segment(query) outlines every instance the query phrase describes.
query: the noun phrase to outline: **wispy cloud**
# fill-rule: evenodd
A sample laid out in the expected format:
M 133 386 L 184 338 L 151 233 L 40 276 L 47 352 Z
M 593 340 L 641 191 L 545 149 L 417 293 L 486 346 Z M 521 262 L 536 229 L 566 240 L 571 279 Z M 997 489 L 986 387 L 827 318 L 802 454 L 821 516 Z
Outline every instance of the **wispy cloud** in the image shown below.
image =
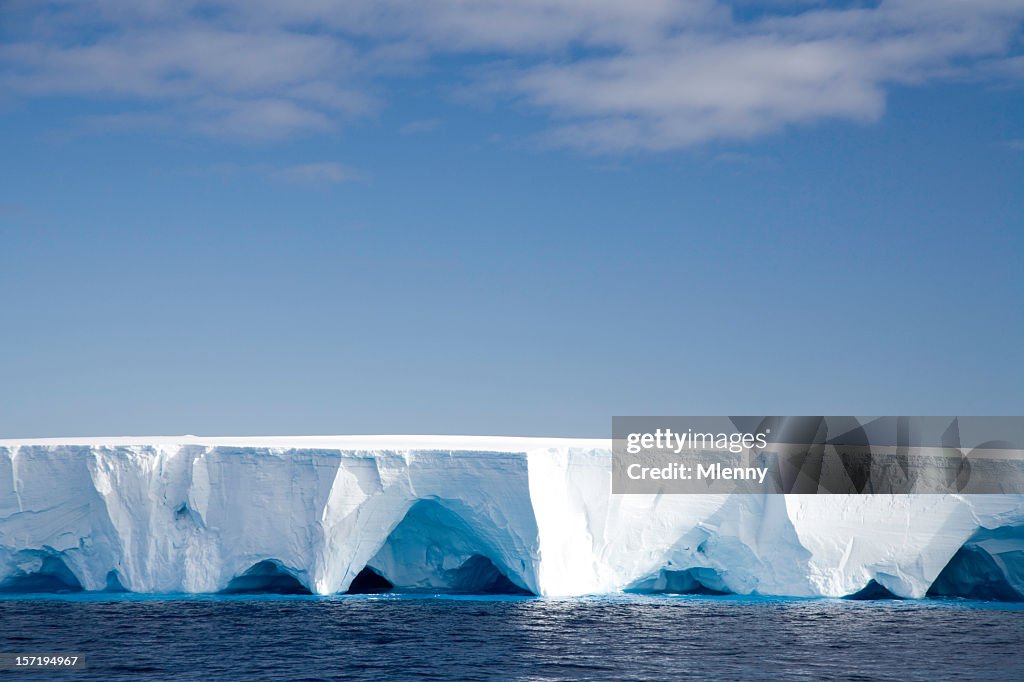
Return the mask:
M 858 2 L 671 0 L 433 0 L 352 0 L 348 1 L 198 0 L 84 0 L 74 3 L 12 3 L 6 11 L 6 42 L 0 44 L 0 90 L 16 97 L 76 95 L 103 99 L 130 115 L 138 109 L 157 123 L 217 137 L 265 139 L 332 132 L 376 110 L 386 98 L 387 79 L 437 55 L 471 55 L 472 72 L 450 58 L 443 61 L 454 80 L 475 74 L 475 90 L 491 98 L 513 98 L 550 117 L 546 143 L 600 152 L 673 150 L 718 139 L 742 139 L 824 119 L 874 122 L 884 115 L 887 89 L 897 84 L 924 84 L 953 75 L 1011 79 L 1024 78 L 1018 38 L 1024 13 L 1024 0 L 884 0 L 875 4 Z M 423 132 L 435 123 L 414 120 L 399 132 Z
M 335 161 L 319 161 L 282 165 L 266 163 L 241 163 L 225 161 L 205 165 L 167 169 L 167 172 L 183 174 L 228 181 L 239 180 L 258 180 L 286 184 L 320 186 L 341 184 L 361 181 L 367 178 L 366 174 L 357 168 Z
M 292 30 L 284 23 L 248 22 L 240 15 L 216 11 L 204 13 L 198 2 L 99 2 L 86 0 L 73 4 L 18 3 L 6 12 L 16 38 L 0 45 L 0 89 L 17 96 L 79 95 L 118 103 L 124 109 L 98 124 L 116 124 L 118 115 L 128 125 L 148 121 L 162 126 L 168 119 L 188 130 L 216 136 L 260 139 L 286 137 L 297 133 L 329 131 L 376 108 L 377 101 L 360 77 L 365 65 L 357 51 L 344 39 Z M 154 104 L 165 108 L 153 113 Z
M 1015 1 L 980 3 L 906 1 L 883 3 L 874 9 L 818 9 L 744 23 L 735 23 L 662 36 L 647 45 L 625 45 L 611 54 L 511 70 L 505 77 L 507 88 L 565 121 L 548 134 L 552 143 L 600 151 L 669 150 L 721 138 L 746 139 L 791 125 L 829 119 L 875 122 L 884 114 L 887 87 L 894 84 L 921 84 L 940 77 L 954 62 L 967 69 L 971 61 L 1007 51 L 1024 13 L 1024 4 Z
M 725 151 L 714 154 L 711 159 L 714 163 L 724 164 L 739 167 L 765 171 L 774 171 L 780 169 L 780 164 L 776 159 L 766 156 L 733 151 Z
M 399 132 L 404 135 L 421 134 L 431 132 L 437 129 L 442 122 L 438 119 L 425 119 L 408 122 L 399 127 Z
M 342 164 L 334 162 L 318 162 L 289 166 L 275 170 L 271 173 L 271 177 L 276 180 L 293 183 L 308 184 L 340 184 L 361 179 L 362 175 L 358 171 Z

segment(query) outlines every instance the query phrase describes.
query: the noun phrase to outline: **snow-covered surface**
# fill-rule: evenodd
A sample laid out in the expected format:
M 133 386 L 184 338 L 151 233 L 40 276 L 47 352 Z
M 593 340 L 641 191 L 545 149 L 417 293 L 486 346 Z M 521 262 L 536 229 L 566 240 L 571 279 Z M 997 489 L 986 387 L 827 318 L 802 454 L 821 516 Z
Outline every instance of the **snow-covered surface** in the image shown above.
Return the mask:
M 0 448 L 31 446 L 66 446 L 71 445 L 108 448 L 124 446 L 173 446 L 196 445 L 213 447 L 361 450 L 455 450 L 501 452 L 521 452 L 546 447 L 610 448 L 609 440 L 599 439 L 448 435 L 367 435 L 319 436 L 257 436 L 235 437 L 186 435 L 165 437 L 140 436 L 13 439 L 0 439 Z
M 951 560 L 969 550 L 971 561 L 943 574 L 943 584 L 966 585 L 973 566 L 984 565 L 987 581 L 1002 580 L 1007 590 L 1024 595 L 1024 495 L 880 495 L 850 496 L 746 495 L 610 495 L 611 444 L 607 440 L 446 436 L 364 436 L 224 438 L 185 436 L 0 440 L 0 586 L 34 574 L 60 574 L 64 566 L 84 589 L 97 590 L 116 585 L 142 592 L 215 592 L 260 562 L 271 561 L 317 594 L 342 593 L 367 565 L 400 587 L 420 589 L 469 589 L 487 577 L 490 564 L 517 586 L 542 595 L 596 594 L 632 589 L 686 589 L 696 586 L 729 592 L 801 596 L 845 596 L 859 591 L 872 580 L 899 596 L 922 597 Z

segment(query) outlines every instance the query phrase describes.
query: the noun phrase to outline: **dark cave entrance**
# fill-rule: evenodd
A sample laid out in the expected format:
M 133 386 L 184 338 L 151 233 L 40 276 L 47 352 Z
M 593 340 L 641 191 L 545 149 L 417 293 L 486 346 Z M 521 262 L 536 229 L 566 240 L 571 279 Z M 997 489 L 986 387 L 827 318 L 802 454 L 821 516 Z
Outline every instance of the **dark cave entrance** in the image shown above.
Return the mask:
M 232 579 L 221 594 L 271 594 L 294 595 L 308 595 L 312 592 L 305 586 L 291 573 L 274 560 L 264 560 L 254 565 L 248 570 Z

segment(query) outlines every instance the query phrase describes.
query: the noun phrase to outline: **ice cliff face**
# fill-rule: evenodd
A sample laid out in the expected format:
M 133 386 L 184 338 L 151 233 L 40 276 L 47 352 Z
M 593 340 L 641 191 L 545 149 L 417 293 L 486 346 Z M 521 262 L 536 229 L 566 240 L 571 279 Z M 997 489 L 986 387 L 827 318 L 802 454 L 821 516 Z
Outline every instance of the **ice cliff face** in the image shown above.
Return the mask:
M 685 592 L 697 590 L 799 596 L 849 596 L 866 589 L 916 599 L 930 594 L 1024 599 L 1024 495 L 951 496 L 610 495 L 611 452 L 607 441 L 434 437 L 374 437 L 231 439 L 185 437 L 173 439 L 115 439 L 74 441 L 0 441 L 0 591 L 123 589 L 142 592 L 208 592 L 270 589 L 331 594 L 364 587 L 466 591 L 526 591 L 543 595 L 580 595 L 632 590 Z

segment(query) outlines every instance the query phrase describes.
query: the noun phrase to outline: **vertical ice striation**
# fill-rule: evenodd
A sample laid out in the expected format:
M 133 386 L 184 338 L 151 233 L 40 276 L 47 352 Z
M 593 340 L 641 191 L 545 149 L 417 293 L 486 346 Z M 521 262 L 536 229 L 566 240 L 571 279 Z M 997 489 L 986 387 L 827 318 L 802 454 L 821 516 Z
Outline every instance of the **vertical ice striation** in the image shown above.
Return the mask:
M 873 583 L 899 597 L 950 596 L 1024 598 L 1024 495 L 885 495 L 610 495 L 611 455 L 608 442 L 547 438 L 377 437 L 81 439 L 74 441 L 0 441 L 0 591 L 125 589 L 139 592 L 298 591 L 332 594 L 346 591 L 359 574 L 404 590 L 497 591 L 558 595 L 598 594 L 627 590 L 682 592 L 700 591 L 836 597 L 854 594 Z

